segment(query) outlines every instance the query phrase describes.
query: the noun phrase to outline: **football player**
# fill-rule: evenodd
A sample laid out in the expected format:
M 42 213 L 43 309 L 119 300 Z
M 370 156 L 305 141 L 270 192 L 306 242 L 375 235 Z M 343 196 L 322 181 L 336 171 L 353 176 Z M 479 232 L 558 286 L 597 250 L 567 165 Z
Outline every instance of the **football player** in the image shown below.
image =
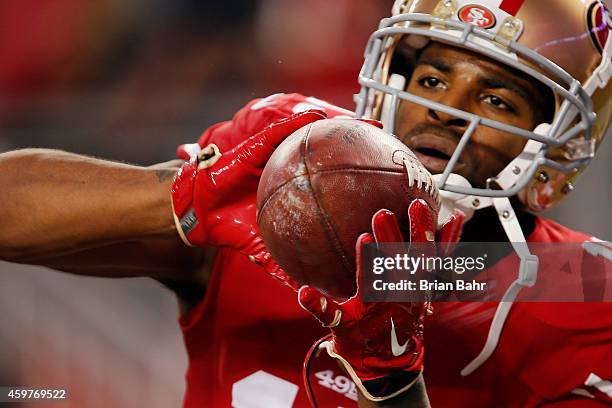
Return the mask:
M 611 108 L 609 102 L 612 44 L 608 39 L 612 21 L 603 2 L 505 0 L 501 1 L 396 1 L 393 13 L 370 38 L 360 79 L 362 88 L 357 100 L 357 114 L 379 119 L 415 152 L 428 169 L 438 176 L 439 186 L 450 208 L 461 208 L 472 219 L 465 225 L 462 241 L 511 241 L 520 260 L 515 267 L 502 268 L 507 280 L 502 303 L 438 303 L 426 329 L 428 350 L 425 359 L 427 385 L 433 406 L 596 406 L 610 401 L 610 369 L 612 345 L 612 321 L 609 303 L 512 303 L 524 287 L 533 286 L 538 274 L 537 261 L 524 242 L 559 242 L 590 243 L 599 241 L 531 214 L 551 207 L 573 190 L 575 179 L 587 165 L 609 128 Z M 582 255 L 589 262 L 609 262 L 610 246 Z M 577 364 L 562 373 L 554 369 L 568 356 Z M 609 276 L 601 284 L 600 301 L 610 294 Z M 540 264 L 541 273 L 560 273 Z M 442 361 L 440 353 L 452 350 Z M 509 280 L 509 270 L 519 271 Z
M 10 261 L 37 264 L 75 273 L 103 276 L 151 276 L 176 292 L 182 309 L 179 320 L 189 357 L 185 406 L 287 407 L 308 405 L 307 391 L 302 385 L 300 369 L 304 355 L 315 339 L 327 335 L 310 381 L 320 406 L 348 406 L 358 399 L 363 406 L 427 406 L 424 383 L 433 406 L 592 407 L 609 405 L 612 374 L 612 308 L 607 303 L 512 303 L 522 288 L 534 284 L 539 266 L 524 242 L 595 242 L 593 238 L 531 214 L 550 207 L 572 191 L 576 177 L 586 167 L 609 128 L 611 59 L 610 18 L 602 1 L 560 0 L 397 0 L 392 17 L 383 21 L 368 43 L 356 113 L 298 94 L 280 94 L 250 102 L 230 120 L 207 129 L 195 144 L 178 147 L 183 162 L 142 168 L 50 150 L 21 150 L 0 155 L 0 184 L 8 199 L 1 202 L 0 257 Z M 358 296 L 348 300 L 327 298 L 310 287 L 301 288 L 296 302 L 297 285 L 274 264 L 260 239 L 255 222 L 255 195 L 259 174 L 274 147 L 297 128 L 324 117 L 351 116 L 377 119 L 414 151 L 430 172 L 437 175 L 444 208 L 437 239 L 450 242 L 457 238 L 462 210 L 470 220 L 464 224 L 463 241 L 512 241 L 520 259 L 502 271 L 511 278 L 502 303 L 438 303 L 425 321 L 425 354 L 419 325 L 429 309 L 426 304 L 406 306 L 401 317 L 395 314 L 400 304 L 365 305 Z M 373 217 L 373 231 L 364 231 L 357 244 L 400 240 L 394 215 L 382 210 Z M 426 240 L 437 227 L 424 222 L 430 210 L 417 201 L 410 207 L 411 240 Z M 610 250 L 603 246 L 584 255 L 603 259 Z

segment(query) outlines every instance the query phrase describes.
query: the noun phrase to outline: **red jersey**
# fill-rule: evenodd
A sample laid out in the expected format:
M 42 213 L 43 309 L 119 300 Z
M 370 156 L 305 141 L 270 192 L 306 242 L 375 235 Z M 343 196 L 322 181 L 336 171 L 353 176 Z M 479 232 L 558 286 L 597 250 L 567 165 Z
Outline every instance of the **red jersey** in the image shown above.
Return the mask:
M 425 329 L 426 354 L 424 364 L 427 389 L 433 407 L 539 407 L 553 402 L 560 404 L 566 402 L 571 405 L 554 405 L 550 406 L 587 407 L 596 400 L 612 402 L 612 313 L 612 303 L 548 302 L 519 302 L 513 304 L 494 353 L 483 365 L 464 378 L 459 372 L 477 356 L 485 343 L 498 302 L 446 302 L 434 304 L 434 314 L 428 319 Z M 528 242 L 565 242 L 580 243 L 593 239 L 585 234 L 572 231 L 549 220 L 537 217 L 535 229 L 527 239 Z M 513 261 L 505 268 L 510 282 L 516 278 L 519 262 Z M 551 273 L 545 270 L 540 273 Z
M 518 303 L 514 305 L 505 324 L 501 339 L 493 356 L 468 377 L 461 377 L 460 372 L 479 352 L 485 342 L 497 303 L 438 303 L 426 326 L 425 381 L 433 407 L 535 407 L 550 401 L 577 407 L 576 398 L 583 404 L 609 397 L 612 375 L 612 303 Z M 221 249 L 216 256 L 205 298 L 179 320 L 189 359 L 184 407 L 288 408 L 309 406 L 301 376 L 303 359 L 311 344 L 328 332 L 313 317 L 299 307 L 295 293 L 279 283 L 237 251 Z M 200 147 L 214 142 L 223 153 L 270 123 L 296 112 L 312 108 L 325 109 L 331 118 L 352 113 L 316 99 L 294 94 L 278 94 L 264 99 L 253 101 L 235 115 L 232 121 L 224 122 L 209 128 L 199 140 Z M 332 359 L 322 353 L 313 366 L 311 382 L 320 407 L 356 407 L 356 387 Z M 528 239 L 532 242 L 583 242 L 590 237 L 569 230 L 547 220 L 538 219 L 535 229 Z

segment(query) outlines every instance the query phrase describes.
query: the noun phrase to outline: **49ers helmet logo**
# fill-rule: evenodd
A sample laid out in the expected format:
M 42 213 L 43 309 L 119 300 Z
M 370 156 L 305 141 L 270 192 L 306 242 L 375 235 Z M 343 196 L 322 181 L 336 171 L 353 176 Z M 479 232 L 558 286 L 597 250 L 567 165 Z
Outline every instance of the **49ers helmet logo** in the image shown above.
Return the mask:
M 459 10 L 458 14 L 459 20 L 476 25 L 481 28 L 487 29 L 492 27 L 496 25 L 496 20 L 495 16 L 491 11 L 484 7 L 480 5 L 466 5 Z
M 601 1 L 595 1 L 588 8 L 586 19 L 587 26 L 590 37 L 597 51 L 601 54 L 609 35 L 609 32 L 612 28 L 612 19 L 609 12 L 605 7 Z

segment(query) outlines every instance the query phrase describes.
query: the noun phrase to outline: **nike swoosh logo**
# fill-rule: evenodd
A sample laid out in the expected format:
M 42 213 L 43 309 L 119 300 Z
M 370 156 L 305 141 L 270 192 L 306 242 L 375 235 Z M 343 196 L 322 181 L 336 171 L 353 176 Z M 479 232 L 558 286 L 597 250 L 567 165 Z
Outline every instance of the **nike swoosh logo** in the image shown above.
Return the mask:
M 409 340 L 409 338 L 403 345 L 399 345 L 396 332 L 395 329 L 394 323 L 392 317 L 391 318 L 391 346 L 392 354 L 397 357 L 401 355 L 406 351 Z

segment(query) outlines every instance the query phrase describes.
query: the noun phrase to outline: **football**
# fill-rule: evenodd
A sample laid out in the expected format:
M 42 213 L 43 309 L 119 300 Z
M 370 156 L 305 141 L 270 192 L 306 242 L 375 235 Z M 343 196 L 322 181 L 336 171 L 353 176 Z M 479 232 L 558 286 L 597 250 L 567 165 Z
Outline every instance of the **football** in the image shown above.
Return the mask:
M 263 170 L 257 193 L 257 220 L 263 239 L 273 258 L 287 273 L 301 285 L 311 285 L 328 295 L 343 299 L 352 296 L 356 290 L 355 268 L 356 240 L 360 234 L 371 231 L 371 218 L 378 210 L 385 208 L 394 212 L 399 218 L 402 227 L 407 234 L 407 208 L 414 199 L 424 199 L 434 210 L 436 216 L 439 209 L 438 193 L 429 173 L 406 146 L 394 136 L 370 124 L 353 119 L 328 119 L 311 123 L 292 134 L 277 148 Z

